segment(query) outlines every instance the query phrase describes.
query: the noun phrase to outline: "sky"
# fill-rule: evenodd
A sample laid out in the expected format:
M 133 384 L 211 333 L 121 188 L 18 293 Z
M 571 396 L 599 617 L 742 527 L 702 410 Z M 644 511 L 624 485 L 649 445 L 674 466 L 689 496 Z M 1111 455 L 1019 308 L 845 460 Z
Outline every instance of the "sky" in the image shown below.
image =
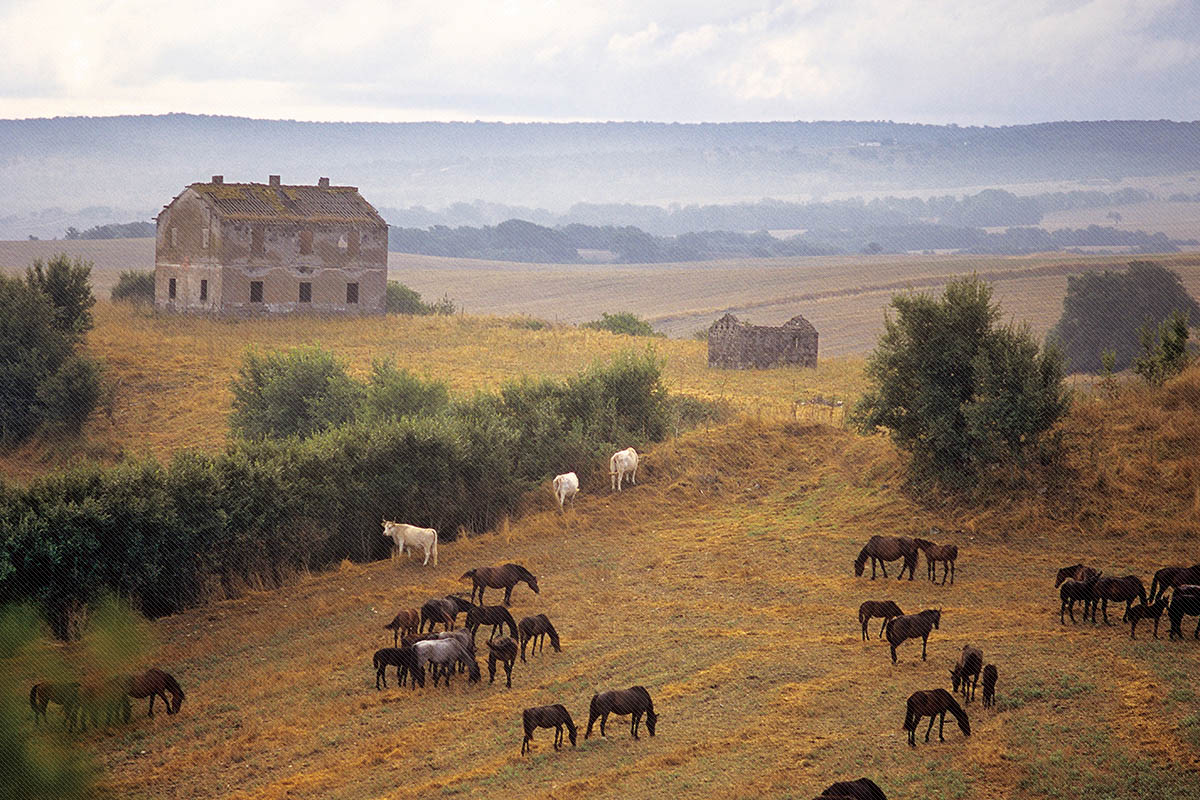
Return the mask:
M 782 2 L 731 0 L 604 0 L 592 3 L 545 0 L 320 0 L 213 0 L 189 4 L 139 0 L 68 2 L 61 0 L 0 0 L 0 118 L 166 113 L 175 112 L 329 121 L 497 120 L 502 121 L 645 120 L 663 121 L 864 120 L 995 125 L 1082 119 L 1200 119 L 1200 0 L 793 0 Z

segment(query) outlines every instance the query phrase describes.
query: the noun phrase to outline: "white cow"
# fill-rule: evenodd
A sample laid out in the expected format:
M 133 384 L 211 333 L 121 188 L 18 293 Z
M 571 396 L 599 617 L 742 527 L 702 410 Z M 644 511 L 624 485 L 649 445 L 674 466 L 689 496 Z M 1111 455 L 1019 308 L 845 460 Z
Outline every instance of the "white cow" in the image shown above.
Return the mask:
M 622 480 L 627 473 L 630 477 L 630 484 L 636 484 L 636 474 L 639 458 L 635 449 L 631 447 L 613 454 L 610 460 L 610 472 L 611 486 L 613 490 L 621 491 Z
M 553 485 L 555 493 L 560 509 L 560 514 L 564 509 L 564 505 L 565 501 L 574 497 L 579 491 L 579 483 L 577 475 L 573 472 L 557 475 L 553 481 Z
M 392 538 L 395 544 L 392 556 L 393 560 L 407 548 L 409 557 L 418 545 L 423 548 L 425 555 L 424 565 L 428 565 L 430 556 L 432 554 L 434 566 L 438 565 L 437 530 L 430 528 L 420 528 L 407 524 L 384 520 L 382 524 L 383 528 L 383 535 Z

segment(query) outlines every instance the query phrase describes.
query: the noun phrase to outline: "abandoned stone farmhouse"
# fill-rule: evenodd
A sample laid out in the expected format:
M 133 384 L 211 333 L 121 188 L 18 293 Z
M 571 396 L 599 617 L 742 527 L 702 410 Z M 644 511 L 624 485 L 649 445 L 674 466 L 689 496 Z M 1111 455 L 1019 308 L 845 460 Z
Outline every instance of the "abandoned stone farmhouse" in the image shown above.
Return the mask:
M 793 365 L 817 367 L 818 332 L 803 316 L 795 316 L 779 327 L 755 326 L 741 321 L 730 312 L 712 324 L 708 332 L 708 366 L 734 369 L 765 368 Z
M 194 183 L 183 190 L 157 216 L 155 299 L 157 309 L 241 316 L 303 312 L 334 314 L 384 313 L 387 275 L 388 224 L 353 186 L 331 186 L 328 178 L 321 178 L 316 185 L 283 185 L 275 174 L 266 183 L 225 183 L 222 175 L 214 175 L 209 183 Z

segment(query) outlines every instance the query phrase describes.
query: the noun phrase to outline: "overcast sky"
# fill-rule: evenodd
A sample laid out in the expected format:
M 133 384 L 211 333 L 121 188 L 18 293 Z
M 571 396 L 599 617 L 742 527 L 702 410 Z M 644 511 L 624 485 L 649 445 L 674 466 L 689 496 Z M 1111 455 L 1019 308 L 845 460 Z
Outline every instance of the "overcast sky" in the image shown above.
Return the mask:
M 478 0 L 212 0 L 208 2 L 0 0 L 0 118 L 181 112 L 315 120 L 635 120 L 690 121 L 855 119 L 995 125 L 1070 119 L 1200 119 L 1200 3 L 1195 0 L 794 0 L 788 3 L 735 0 L 613 0 L 582 2 Z

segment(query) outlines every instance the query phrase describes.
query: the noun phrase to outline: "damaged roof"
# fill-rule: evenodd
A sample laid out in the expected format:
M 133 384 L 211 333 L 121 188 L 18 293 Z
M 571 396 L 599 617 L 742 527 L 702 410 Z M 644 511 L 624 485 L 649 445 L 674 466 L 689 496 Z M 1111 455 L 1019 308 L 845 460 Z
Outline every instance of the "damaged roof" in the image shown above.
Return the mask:
M 345 186 L 210 182 L 191 184 L 188 188 L 194 191 L 211 204 L 214 213 L 224 219 L 257 222 L 278 222 L 326 224 L 351 223 L 386 226 L 386 223 L 373 206 L 360 195 L 356 187 Z

